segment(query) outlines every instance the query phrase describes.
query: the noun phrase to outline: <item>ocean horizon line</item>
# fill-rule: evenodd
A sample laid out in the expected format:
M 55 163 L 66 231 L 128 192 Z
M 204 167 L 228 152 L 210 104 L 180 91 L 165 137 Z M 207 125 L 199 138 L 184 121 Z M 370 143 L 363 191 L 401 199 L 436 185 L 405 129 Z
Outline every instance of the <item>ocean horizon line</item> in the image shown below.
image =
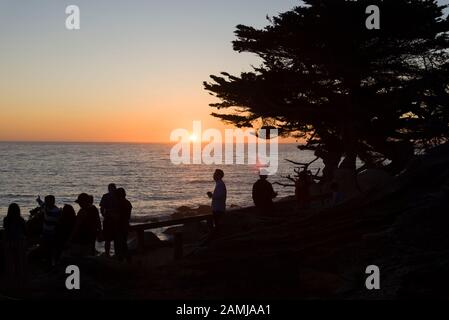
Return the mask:
M 22 144 L 104 144 L 102 145 L 109 144 L 145 144 L 152 145 L 150 144 L 157 145 L 167 145 L 179 143 L 180 142 L 172 142 L 168 141 L 162 142 L 150 142 L 128 141 L 67 141 L 61 140 L 56 141 L 36 140 L 37 141 L 31 140 L 0 140 L 0 143 L 5 144 L 9 143 Z M 300 143 L 296 142 L 278 142 L 278 144 L 287 145 L 296 145 Z M 211 142 L 205 141 L 200 144 L 210 144 Z M 244 144 L 249 144 L 248 142 L 244 142 Z M 222 144 L 226 144 L 224 141 Z

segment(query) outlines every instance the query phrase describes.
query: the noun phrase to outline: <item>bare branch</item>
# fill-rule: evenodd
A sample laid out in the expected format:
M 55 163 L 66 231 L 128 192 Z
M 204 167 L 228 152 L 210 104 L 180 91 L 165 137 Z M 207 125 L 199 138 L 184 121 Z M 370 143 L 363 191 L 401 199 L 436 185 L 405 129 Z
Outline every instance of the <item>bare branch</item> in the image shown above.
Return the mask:
M 278 182 L 275 182 L 272 184 L 277 185 L 284 187 L 295 187 L 295 185 L 293 184 L 286 184 Z
M 312 164 L 321 158 L 317 157 L 315 159 L 307 163 L 297 162 L 287 159 L 283 159 L 286 161 L 295 165 L 306 167 L 304 168 L 306 169 Z
M 305 166 L 308 164 L 306 163 L 296 162 L 291 160 L 285 159 L 284 160 L 295 165 L 301 166 Z

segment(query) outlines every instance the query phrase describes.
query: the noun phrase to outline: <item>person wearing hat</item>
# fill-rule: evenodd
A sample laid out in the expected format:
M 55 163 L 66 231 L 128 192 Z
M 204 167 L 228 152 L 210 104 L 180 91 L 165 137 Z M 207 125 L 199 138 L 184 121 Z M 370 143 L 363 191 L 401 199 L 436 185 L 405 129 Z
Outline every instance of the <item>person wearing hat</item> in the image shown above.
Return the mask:
M 76 218 L 76 222 L 71 241 L 72 244 L 76 246 L 81 255 L 91 255 L 95 254 L 95 244 L 98 233 L 101 231 L 101 223 L 98 209 L 92 204 L 92 197 L 85 193 L 81 193 L 75 201 L 80 207 Z
M 252 197 L 255 205 L 259 212 L 263 215 L 270 215 L 273 213 L 274 209 L 273 199 L 277 197 L 277 193 L 275 192 L 271 183 L 267 179 L 267 174 L 264 170 L 260 170 L 259 180 L 254 183 L 252 191 Z

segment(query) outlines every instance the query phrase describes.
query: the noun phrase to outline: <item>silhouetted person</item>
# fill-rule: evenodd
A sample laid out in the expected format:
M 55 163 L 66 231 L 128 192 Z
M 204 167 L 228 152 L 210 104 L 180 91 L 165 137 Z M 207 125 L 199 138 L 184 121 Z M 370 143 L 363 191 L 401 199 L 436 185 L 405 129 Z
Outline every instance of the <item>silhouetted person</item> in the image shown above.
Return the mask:
M 102 226 L 99 212 L 98 208 L 94 205 L 94 197 L 93 195 L 89 195 L 89 201 L 88 203 L 93 211 L 95 212 L 97 228 L 96 237 L 95 241 L 93 241 L 93 245 L 92 245 L 94 254 L 96 252 L 95 243 L 99 236 L 101 235 L 102 231 Z
M 114 248 L 116 256 L 120 260 L 126 259 L 129 261 L 130 259 L 127 242 L 128 238 L 129 224 L 132 208 L 130 201 L 126 199 L 126 191 L 122 188 L 118 188 L 115 192 L 116 199 L 118 208 L 118 218 L 116 231 L 114 241 Z
M 295 184 L 295 193 L 298 203 L 300 209 L 307 209 L 310 207 L 311 197 L 310 192 L 310 188 L 312 184 L 312 179 L 310 173 L 304 170 L 299 173 L 299 174 L 298 178 Z
M 111 183 L 108 187 L 108 193 L 104 194 L 101 199 L 100 204 L 100 211 L 103 217 L 103 232 L 105 252 L 106 256 L 109 256 L 110 254 L 111 241 L 113 241 L 115 237 L 117 219 L 115 219 L 118 214 L 114 199 L 116 189 L 117 189 L 115 184 Z
M 31 210 L 28 212 L 30 213 L 29 218 L 26 222 L 26 229 L 27 239 L 28 243 L 31 242 L 34 244 L 38 243 L 41 241 L 43 225 L 44 217 L 43 209 L 40 205 L 38 207 Z
M 76 217 L 76 222 L 71 240 L 72 244 L 75 245 L 77 252 L 82 255 L 95 255 L 95 244 L 97 236 L 101 228 L 101 223 L 98 210 L 92 203 L 92 197 L 85 193 L 80 194 L 75 202 L 79 204 L 80 209 Z
M 55 204 L 55 197 L 52 195 L 47 195 L 44 199 L 44 201 L 41 200 L 40 195 L 36 200 L 41 207 L 43 211 L 44 216 L 43 217 L 42 240 L 42 244 L 43 248 L 47 255 L 49 259 L 51 266 L 54 266 L 56 262 L 57 247 L 56 236 L 56 226 L 58 222 L 61 215 L 61 211 Z
M 64 205 L 59 221 L 56 227 L 56 232 L 57 254 L 57 258 L 59 258 L 63 250 L 65 249 L 72 234 L 76 223 L 76 214 L 74 208 L 70 205 Z
M 270 215 L 274 213 L 274 208 L 273 199 L 278 195 L 273 189 L 273 187 L 271 183 L 267 181 L 267 175 L 261 174 L 259 179 L 253 186 L 252 193 L 252 197 L 255 205 L 259 212 L 264 215 Z
M 26 238 L 25 234 L 26 230 L 25 221 L 21 216 L 20 208 L 16 203 L 12 203 L 8 209 L 7 216 L 3 219 L 4 237 L 5 268 L 5 279 L 8 285 L 14 288 L 18 288 L 22 286 L 26 276 L 25 272 L 26 266 L 25 243 Z
M 224 173 L 221 169 L 216 169 L 214 173 L 213 178 L 215 182 L 215 188 L 213 193 L 208 191 L 207 196 L 212 199 L 212 209 L 214 220 L 215 226 L 219 226 L 220 222 L 225 214 L 226 210 L 226 204 L 227 190 L 224 182 L 223 181 Z

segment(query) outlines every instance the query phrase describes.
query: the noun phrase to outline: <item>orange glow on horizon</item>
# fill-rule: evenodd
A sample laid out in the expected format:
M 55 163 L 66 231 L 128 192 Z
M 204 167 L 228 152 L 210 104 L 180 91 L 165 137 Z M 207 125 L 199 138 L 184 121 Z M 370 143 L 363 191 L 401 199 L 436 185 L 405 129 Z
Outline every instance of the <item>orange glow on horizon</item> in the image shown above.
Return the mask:
M 206 99 L 200 96 L 195 99 L 192 97 L 190 101 L 181 98 L 177 99 L 166 99 L 147 104 L 153 107 L 145 107 L 145 103 L 133 104 L 131 99 L 128 107 L 118 105 L 117 101 L 111 101 L 108 108 L 103 105 L 96 107 L 84 107 L 90 104 L 83 101 L 78 104 L 74 104 L 64 108 L 49 104 L 45 106 L 35 103 L 33 108 L 27 108 L 13 100 L 3 112 L 0 121 L 0 141 L 40 141 L 63 142 L 125 142 L 148 143 L 170 143 L 170 133 L 175 129 L 184 128 L 191 132 L 193 120 L 201 120 L 204 129 L 213 128 L 223 131 L 234 127 L 223 123 L 213 117 L 208 115 L 211 110 Z M 279 143 L 293 143 L 296 139 L 280 139 Z M 200 137 L 191 135 L 190 140 L 195 143 Z M 207 99 L 211 98 L 207 95 Z

